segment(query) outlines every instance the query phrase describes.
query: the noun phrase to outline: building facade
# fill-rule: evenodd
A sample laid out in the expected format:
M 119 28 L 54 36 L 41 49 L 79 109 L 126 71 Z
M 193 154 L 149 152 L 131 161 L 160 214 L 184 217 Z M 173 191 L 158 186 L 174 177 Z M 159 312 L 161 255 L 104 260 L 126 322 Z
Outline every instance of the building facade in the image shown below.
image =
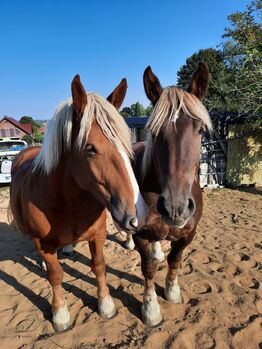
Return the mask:
M 18 121 L 10 117 L 6 116 L 0 121 L 0 138 L 23 139 L 22 138 L 26 135 L 31 135 L 32 133 L 32 128 L 31 124 L 22 124 L 18 122 Z

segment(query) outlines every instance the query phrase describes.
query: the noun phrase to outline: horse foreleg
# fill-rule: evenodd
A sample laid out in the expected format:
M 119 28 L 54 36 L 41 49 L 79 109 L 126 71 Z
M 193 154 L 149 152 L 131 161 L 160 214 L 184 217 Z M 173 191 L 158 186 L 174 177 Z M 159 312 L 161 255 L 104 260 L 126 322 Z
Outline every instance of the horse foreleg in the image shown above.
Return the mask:
M 135 246 L 132 235 L 131 233 L 126 233 L 127 237 L 125 245 L 125 248 L 129 250 L 134 250 Z
M 154 258 L 158 263 L 159 261 L 159 263 L 164 261 L 165 259 L 165 255 L 162 250 L 160 242 L 157 241 L 152 243 L 152 258 Z
M 37 239 L 34 242 L 39 254 L 43 259 L 45 263 L 47 270 L 48 279 L 52 287 L 53 292 L 52 307 L 52 321 L 55 331 L 63 331 L 67 329 L 71 325 L 70 316 L 67 307 L 66 302 L 63 295 L 63 290 L 61 285 L 63 277 L 63 270 L 58 260 L 56 250 L 52 246 L 42 245 L 41 241 Z
M 171 250 L 167 258 L 168 264 L 168 271 L 166 277 L 164 294 L 165 294 L 166 299 L 176 304 L 182 303 L 180 288 L 178 282 L 178 269 L 180 266 L 182 261 L 182 257 L 183 251 L 187 245 L 191 242 L 195 234 L 194 230 L 190 235 L 188 239 L 181 238 L 179 241 L 171 243 Z
M 141 257 L 141 262 L 142 272 L 144 276 L 145 280 L 145 287 L 143 296 L 142 313 L 142 319 L 145 324 L 149 326 L 155 326 L 161 322 L 162 318 L 160 311 L 160 307 L 158 303 L 157 296 L 154 285 L 154 279 L 156 274 L 157 268 L 157 263 L 153 257 L 152 259 L 152 247 L 150 242 L 148 241 L 134 236 L 135 242 Z
M 100 234 L 104 236 L 96 236 L 94 240 L 90 241 L 89 242 L 90 251 L 92 256 L 91 262 L 91 266 L 92 270 L 96 276 L 98 289 L 97 291 L 98 299 L 98 310 L 100 315 L 104 318 L 108 319 L 112 317 L 116 314 L 116 309 L 112 298 L 110 295 L 109 290 L 106 284 L 105 271 L 105 263 L 103 254 L 103 250 L 105 239 L 105 234 Z

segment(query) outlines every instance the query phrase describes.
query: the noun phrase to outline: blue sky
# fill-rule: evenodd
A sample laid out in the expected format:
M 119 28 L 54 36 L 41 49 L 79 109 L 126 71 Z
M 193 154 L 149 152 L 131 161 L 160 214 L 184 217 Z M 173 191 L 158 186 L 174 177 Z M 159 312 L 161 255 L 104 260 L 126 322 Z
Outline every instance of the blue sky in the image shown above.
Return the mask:
M 65 0 L 25 1 L 0 1 L 0 117 L 7 115 L 18 119 L 23 115 L 29 115 L 37 119 L 49 119 L 58 103 L 70 96 L 70 84 L 75 74 L 79 73 L 87 91 L 95 91 L 106 98 L 123 77 L 127 77 L 129 89 L 123 106 L 127 106 L 138 101 L 146 106 L 149 104 L 143 89 L 142 76 L 144 70 L 149 64 L 158 76 L 163 86 L 176 83 L 176 74 L 187 58 L 200 49 L 214 47 L 219 44 L 225 27 L 229 24 L 226 16 L 236 11 L 243 11 L 250 0 L 189 0 L 185 1 L 171 0 L 154 1 L 144 0 L 123 1 L 117 0 L 97 1 L 81 0 L 69 1 Z

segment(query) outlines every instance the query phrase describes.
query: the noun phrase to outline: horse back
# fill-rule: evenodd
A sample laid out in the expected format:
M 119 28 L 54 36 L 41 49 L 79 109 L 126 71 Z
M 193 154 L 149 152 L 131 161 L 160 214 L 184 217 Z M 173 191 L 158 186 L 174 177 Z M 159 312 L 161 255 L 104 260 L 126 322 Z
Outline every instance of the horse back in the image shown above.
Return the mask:
M 31 147 L 23 150 L 17 155 L 12 164 L 11 173 L 12 177 L 21 166 L 28 167 L 29 163 L 31 165 L 32 162 L 36 156 L 37 156 L 41 149 L 41 147 Z M 27 165 L 27 166 L 24 165 L 28 164 Z

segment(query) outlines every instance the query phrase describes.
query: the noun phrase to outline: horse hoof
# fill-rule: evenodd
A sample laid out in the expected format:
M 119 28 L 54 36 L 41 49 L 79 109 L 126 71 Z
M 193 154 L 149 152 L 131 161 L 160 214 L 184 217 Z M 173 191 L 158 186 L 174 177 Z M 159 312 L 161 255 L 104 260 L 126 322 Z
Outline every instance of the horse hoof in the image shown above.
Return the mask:
M 55 313 L 53 313 L 53 317 L 52 320 L 53 326 L 56 332 L 61 332 L 66 330 L 72 325 L 72 321 L 70 319 L 70 314 L 68 311 L 66 303 L 62 308 L 61 308 Z
M 66 324 L 53 323 L 53 327 L 56 333 L 57 332 L 63 332 L 70 328 L 72 326 L 73 322 L 72 321 L 68 321 L 70 322 Z
M 47 269 L 45 261 L 41 261 L 43 262 L 39 262 L 41 263 L 39 264 L 41 269 L 45 271 L 47 271 Z
M 107 296 L 109 297 L 105 297 L 101 302 L 100 301 L 98 306 L 99 310 L 99 314 L 102 318 L 107 319 L 109 319 L 116 315 L 116 309 L 113 301 L 111 297 L 112 296 Z
M 171 302 L 175 304 L 182 304 L 182 300 L 180 292 L 180 287 L 177 285 L 169 288 L 165 288 L 164 292 L 166 300 Z
M 129 250 L 134 250 L 135 249 L 135 245 L 133 241 L 132 240 L 130 241 L 126 241 L 125 246 L 126 249 Z
M 142 320 L 145 325 L 149 327 L 153 327 L 159 325 L 162 321 L 162 317 L 160 313 L 156 318 L 149 318 L 143 315 L 142 316 Z

